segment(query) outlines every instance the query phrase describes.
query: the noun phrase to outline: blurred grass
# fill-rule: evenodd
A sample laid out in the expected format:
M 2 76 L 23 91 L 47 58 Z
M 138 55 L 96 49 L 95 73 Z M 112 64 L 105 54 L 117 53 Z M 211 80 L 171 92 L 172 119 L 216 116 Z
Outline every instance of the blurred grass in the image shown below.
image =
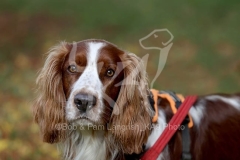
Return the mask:
M 25 159 L 42 159 L 46 160 L 59 159 L 56 146 L 45 144 L 40 140 L 39 131 L 38 127 L 33 123 L 30 106 L 34 98 L 34 89 L 36 76 L 44 61 L 43 53 L 47 52 L 48 48 L 62 40 L 70 42 L 90 38 L 98 38 L 105 39 L 116 44 L 120 47 L 135 53 L 141 57 L 150 52 L 148 70 L 150 81 L 154 77 L 158 61 L 158 51 L 150 50 L 145 50 L 140 47 L 138 40 L 148 34 L 155 29 L 168 28 L 174 36 L 173 45 L 170 51 L 166 66 L 154 86 L 159 89 L 169 89 L 186 94 L 205 94 L 213 92 L 236 92 L 240 90 L 240 55 L 239 51 L 240 5 L 239 1 L 235 0 L 228 1 L 218 0 L 209 1 L 205 0 L 199 1 L 177 1 L 173 2 L 147 1 L 142 0 L 131 2 L 124 0 L 116 0 L 110 1 L 102 0 L 96 1 L 78 0 L 67 1 L 60 0 L 42 1 L 38 0 L 34 1 L 26 0 L 2 0 L 0 4 L 0 83 L 1 90 L 0 97 L 0 160 Z

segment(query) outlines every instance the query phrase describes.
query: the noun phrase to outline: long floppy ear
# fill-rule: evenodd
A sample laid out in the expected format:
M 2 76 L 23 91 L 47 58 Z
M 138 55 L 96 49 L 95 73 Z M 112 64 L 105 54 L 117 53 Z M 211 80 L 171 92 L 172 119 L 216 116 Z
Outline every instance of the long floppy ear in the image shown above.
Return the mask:
M 58 127 L 66 122 L 65 115 L 65 110 L 64 110 L 66 99 L 63 89 L 62 78 L 62 66 L 66 56 L 68 54 L 67 43 L 62 41 L 60 44 L 54 47 L 49 51 L 48 56 L 42 69 L 39 74 L 36 82 L 38 87 L 38 96 L 33 106 L 33 112 L 35 121 L 39 124 L 43 141 L 50 143 L 54 143 L 64 139 L 65 137 L 65 130 L 62 130 Z
M 123 63 L 124 71 L 124 79 L 121 85 L 121 89 L 116 103 L 114 107 L 113 112 L 110 123 L 110 130 L 113 136 L 118 144 L 119 148 L 126 154 L 136 153 L 140 153 L 144 144 L 145 144 L 150 133 L 151 126 L 151 119 L 153 115 L 152 110 L 151 112 L 151 107 L 148 101 L 148 92 L 149 92 L 146 72 L 143 63 L 141 59 L 134 54 L 130 53 L 126 53 L 121 58 Z

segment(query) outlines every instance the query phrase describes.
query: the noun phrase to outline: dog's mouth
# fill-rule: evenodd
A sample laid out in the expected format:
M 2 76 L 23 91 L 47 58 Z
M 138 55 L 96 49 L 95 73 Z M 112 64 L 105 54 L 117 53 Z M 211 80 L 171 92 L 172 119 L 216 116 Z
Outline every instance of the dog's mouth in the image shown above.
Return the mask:
M 73 126 L 76 126 L 77 129 L 81 131 L 87 131 L 100 130 L 102 131 L 106 129 L 106 126 L 103 124 L 98 123 L 92 120 L 88 117 L 84 116 L 79 116 L 79 117 L 72 121 Z
M 75 121 L 84 120 L 93 122 L 89 117 L 85 116 L 78 116 L 73 120 Z
M 90 118 L 86 116 L 79 116 L 75 118 L 72 122 L 78 125 L 83 126 L 94 125 L 97 123 L 95 121 Z

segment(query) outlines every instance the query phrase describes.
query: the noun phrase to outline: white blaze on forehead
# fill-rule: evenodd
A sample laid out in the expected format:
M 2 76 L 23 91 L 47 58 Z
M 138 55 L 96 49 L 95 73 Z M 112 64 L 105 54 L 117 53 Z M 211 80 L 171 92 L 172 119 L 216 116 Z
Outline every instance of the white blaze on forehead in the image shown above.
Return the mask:
M 87 44 L 88 47 L 86 55 L 87 59 L 87 65 L 84 71 L 77 81 L 76 82 L 73 87 L 73 92 L 77 90 L 82 90 L 80 89 L 84 88 L 90 91 L 100 93 L 101 91 L 102 84 L 99 78 L 97 67 L 97 62 L 99 55 L 99 53 L 100 49 L 105 45 L 102 43 L 97 43 L 91 42 Z
M 105 46 L 105 44 L 104 43 L 96 42 L 90 42 L 86 44 L 87 51 L 86 52 L 87 64 L 83 72 L 76 82 L 73 84 L 72 89 L 66 108 L 66 115 L 68 120 L 76 119 L 75 118 L 76 116 L 79 112 L 77 108 L 74 104 L 74 96 L 79 93 L 83 93 L 91 95 L 96 96 L 97 100 L 97 106 L 94 112 L 93 110 L 89 111 L 89 115 L 91 119 L 96 121 L 99 120 L 101 111 L 103 110 L 102 99 L 102 83 L 100 79 L 99 78 L 97 64 L 98 59 L 101 48 Z M 97 115 L 98 116 L 93 116 L 93 115 Z

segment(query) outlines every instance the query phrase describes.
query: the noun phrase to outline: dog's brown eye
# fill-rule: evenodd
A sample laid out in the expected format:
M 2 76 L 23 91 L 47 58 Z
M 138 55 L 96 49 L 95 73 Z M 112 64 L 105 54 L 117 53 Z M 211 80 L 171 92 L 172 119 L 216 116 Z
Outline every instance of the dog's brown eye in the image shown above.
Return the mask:
M 77 67 L 75 65 L 71 65 L 68 67 L 68 71 L 72 73 L 78 72 L 77 71 Z
M 115 70 L 109 69 L 108 69 L 106 73 L 106 76 L 111 77 L 113 76 L 115 72 L 113 71 Z

